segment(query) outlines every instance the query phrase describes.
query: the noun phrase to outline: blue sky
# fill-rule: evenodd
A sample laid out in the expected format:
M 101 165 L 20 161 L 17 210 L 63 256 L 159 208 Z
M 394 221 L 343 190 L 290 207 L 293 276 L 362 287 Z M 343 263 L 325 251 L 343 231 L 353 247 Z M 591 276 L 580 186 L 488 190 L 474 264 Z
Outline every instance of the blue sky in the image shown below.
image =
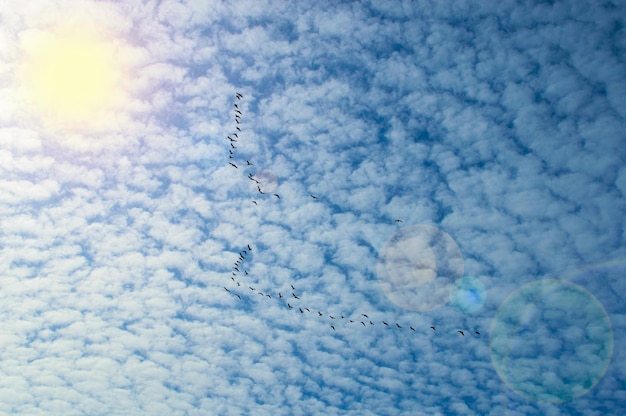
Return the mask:
M 45 415 L 602 415 L 621 414 L 626 406 L 625 208 L 626 10 L 621 2 L 422 1 L 302 2 L 137 1 L 109 2 L 38 0 L 8 3 L 0 14 L 0 414 Z M 74 124 L 34 110 L 25 97 L 19 71 L 32 40 L 53 36 L 57 22 L 68 20 L 103 32 L 121 74 L 113 100 L 95 116 Z

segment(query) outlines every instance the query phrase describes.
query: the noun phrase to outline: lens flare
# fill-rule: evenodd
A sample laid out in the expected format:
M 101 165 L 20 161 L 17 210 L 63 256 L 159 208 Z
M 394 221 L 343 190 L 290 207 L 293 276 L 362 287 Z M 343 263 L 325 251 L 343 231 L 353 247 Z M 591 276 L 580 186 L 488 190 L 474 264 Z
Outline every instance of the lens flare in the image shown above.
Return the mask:
M 450 304 L 463 313 L 474 313 L 480 310 L 484 306 L 486 299 L 486 289 L 483 283 L 477 278 L 469 276 L 464 276 L 464 277 L 456 281 L 451 289 L 450 296 Z
M 448 234 L 433 226 L 425 225 L 403 227 L 391 237 L 387 241 L 379 252 L 378 258 L 377 271 L 380 286 L 388 298 L 397 305 L 408 310 L 419 311 L 427 311 L 435 309 L 448 302 L 452 283 L 463 275 L 463 260 L 459 249 L 454 241 Z
M 606 371 L 613 352 L 613 333 L 609 318 L 599 301 L 590 293 L 580 286 L 562 280 L 540 280 L 521 287 L 507 298 L 498 309 L 491 326 L 490 343 L 492 361 L 498 374 L 514 391 L 528 399 L 541 402 L 557 403 L 570 401 L 584 394 L 596 385 Z

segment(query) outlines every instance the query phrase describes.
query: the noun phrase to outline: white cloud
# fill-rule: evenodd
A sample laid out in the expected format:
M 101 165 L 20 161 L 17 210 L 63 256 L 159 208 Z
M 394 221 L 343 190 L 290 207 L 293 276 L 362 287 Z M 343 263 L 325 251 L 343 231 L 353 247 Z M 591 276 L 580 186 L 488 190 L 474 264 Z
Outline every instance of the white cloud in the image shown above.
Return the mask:
M 316 5 L 243 1 L 231 4 L 173 1 L 76 4 L 84 17 L 109 32 L 127 76 L 120 106 L 92 130 L 51 130 L 13 98 L 18 89 L 11 74 L 20 57 L 12 42 L 25 30 L 42 30 L 68 11 L 58 2 L 28 2 L 12 5 L 0 31 L 0 54 L 7 63 L 0 70 L 0 174 L 0 248 L 3 372 L 0 411 L 39 414 L 498 414 L 513 409 L 521 414 L 606 413 L 623 407 L 619 366 L 611 365 L 602 381 L 582 399 L 561 405 L 547 405 L 512 396 L 493 370 L 489 352 L 491 318 L 505 297 L 524 283 L 625 255 L 623 153 L 620 137 L 624 127 L 618 12 L 597 6 L 485 4 L 472 8 L 467 2 L 421 5 L 413 2 Z M 375 276 L 378 250 L 399 228 L 431 223 L 453 236 L 463 253 L 466 275 L 478 276 L 487 288 L 485 307 L 472 315 L 447 306 L 425 314 L 402 310 L 385 297 Z M 622 342 L 624 325 L 620 278 L 611 275 L 606 286 L 601 277 L 583 277 L 610 314 L 616 346 Z M 533 344 L 559 354 L 559 344 L 544 334 Z M 258 175 L 267 194 L 261 195 L 248 174 Z M 247 252 L 235 276 L 233 267 L 243 249 Z M 235 150 L 225 136 L 238 133 Z M 235 109 L 241 110 L 241 124 L 235 123 Z M 563 339 L 583 334 L 574 328 Z M 563 383 L 555 371 L 550 384 Z M 623 359 L 617 347 L 613 363 Z

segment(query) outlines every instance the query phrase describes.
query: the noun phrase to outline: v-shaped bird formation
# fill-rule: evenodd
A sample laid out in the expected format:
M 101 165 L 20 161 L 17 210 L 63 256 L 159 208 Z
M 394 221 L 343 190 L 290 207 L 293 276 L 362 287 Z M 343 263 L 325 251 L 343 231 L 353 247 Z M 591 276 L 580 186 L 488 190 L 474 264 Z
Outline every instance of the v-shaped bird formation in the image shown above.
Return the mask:
M 253 278 L 248 271 L 248 259 L 253 249 L 249 243 L 245 248 L 241 250 L 233 264 L 229 286 L 223 286 L 224 290 L 239 301 L 256 298 L 262 300 L 280 303 L 286 310 L 303 315 L 309 315 L 317 319 L 328 319 L 331 331 L 337 331 L 341 324 L 346 325 L 355 325 L 361 327 L 372 327 L 378 325 L 388 328 L 413 332 L 420 332 L 419 326 L 412 324 L 400 323 L 389 319 L 371 318 L 367 313 L 355 312 L 350 314 L 344 313 L 331 314 L 325 311 L 316 310 L 309 307 L 292 282 L 286 288 L 262 288 L 253 282 Z M 235 95 L 234 111 L 235 131 L 227 136 L 229 146 L 228 153 L 228 164 L 239 171 L 256 165 L 249 160 L 245 160 L 245 164 L 239 161 L 235 152 L 240 139 L 243 135 L 241 126 L 243 114 L 241 100 L 245 97 L 238 91 Z M 276 193 L 271 194 L 263 191 L 263 183 L 250 171 L 246 177 L 255 183 L 258 194 L 251 202 L 258 207 L 261 198 L 272 197 L 279 201 L 282 197 Z M 480 335 L 480 331 L 454 330 L 464 337 L 466 333 Z M 438 332 L 435 326 L 428 326 L 432 333 Z M 318 196 L 311 194 L 311 198 L 318 201 Z M 403 220 L 395 219 L 396 224 L 402 224 Z

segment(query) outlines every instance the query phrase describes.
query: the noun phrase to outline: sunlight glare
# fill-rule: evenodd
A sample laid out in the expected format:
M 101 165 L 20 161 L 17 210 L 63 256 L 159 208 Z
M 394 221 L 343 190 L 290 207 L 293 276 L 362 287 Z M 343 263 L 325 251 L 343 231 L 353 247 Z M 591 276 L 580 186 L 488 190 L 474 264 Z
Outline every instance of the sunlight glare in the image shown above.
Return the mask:
M 115 62 L 113 45 L 97 37 L 91 30 L 67 30 L 59 29 L 54 31 L 32 31 L 22 36 L 22 44 L 25 56 L 20 75 L 29 105 L 44 119 L 51 119 L 64 124 L 83 124 L 114 104 L 116 96 L 115 92 L 120 80 L 120 71 Z

